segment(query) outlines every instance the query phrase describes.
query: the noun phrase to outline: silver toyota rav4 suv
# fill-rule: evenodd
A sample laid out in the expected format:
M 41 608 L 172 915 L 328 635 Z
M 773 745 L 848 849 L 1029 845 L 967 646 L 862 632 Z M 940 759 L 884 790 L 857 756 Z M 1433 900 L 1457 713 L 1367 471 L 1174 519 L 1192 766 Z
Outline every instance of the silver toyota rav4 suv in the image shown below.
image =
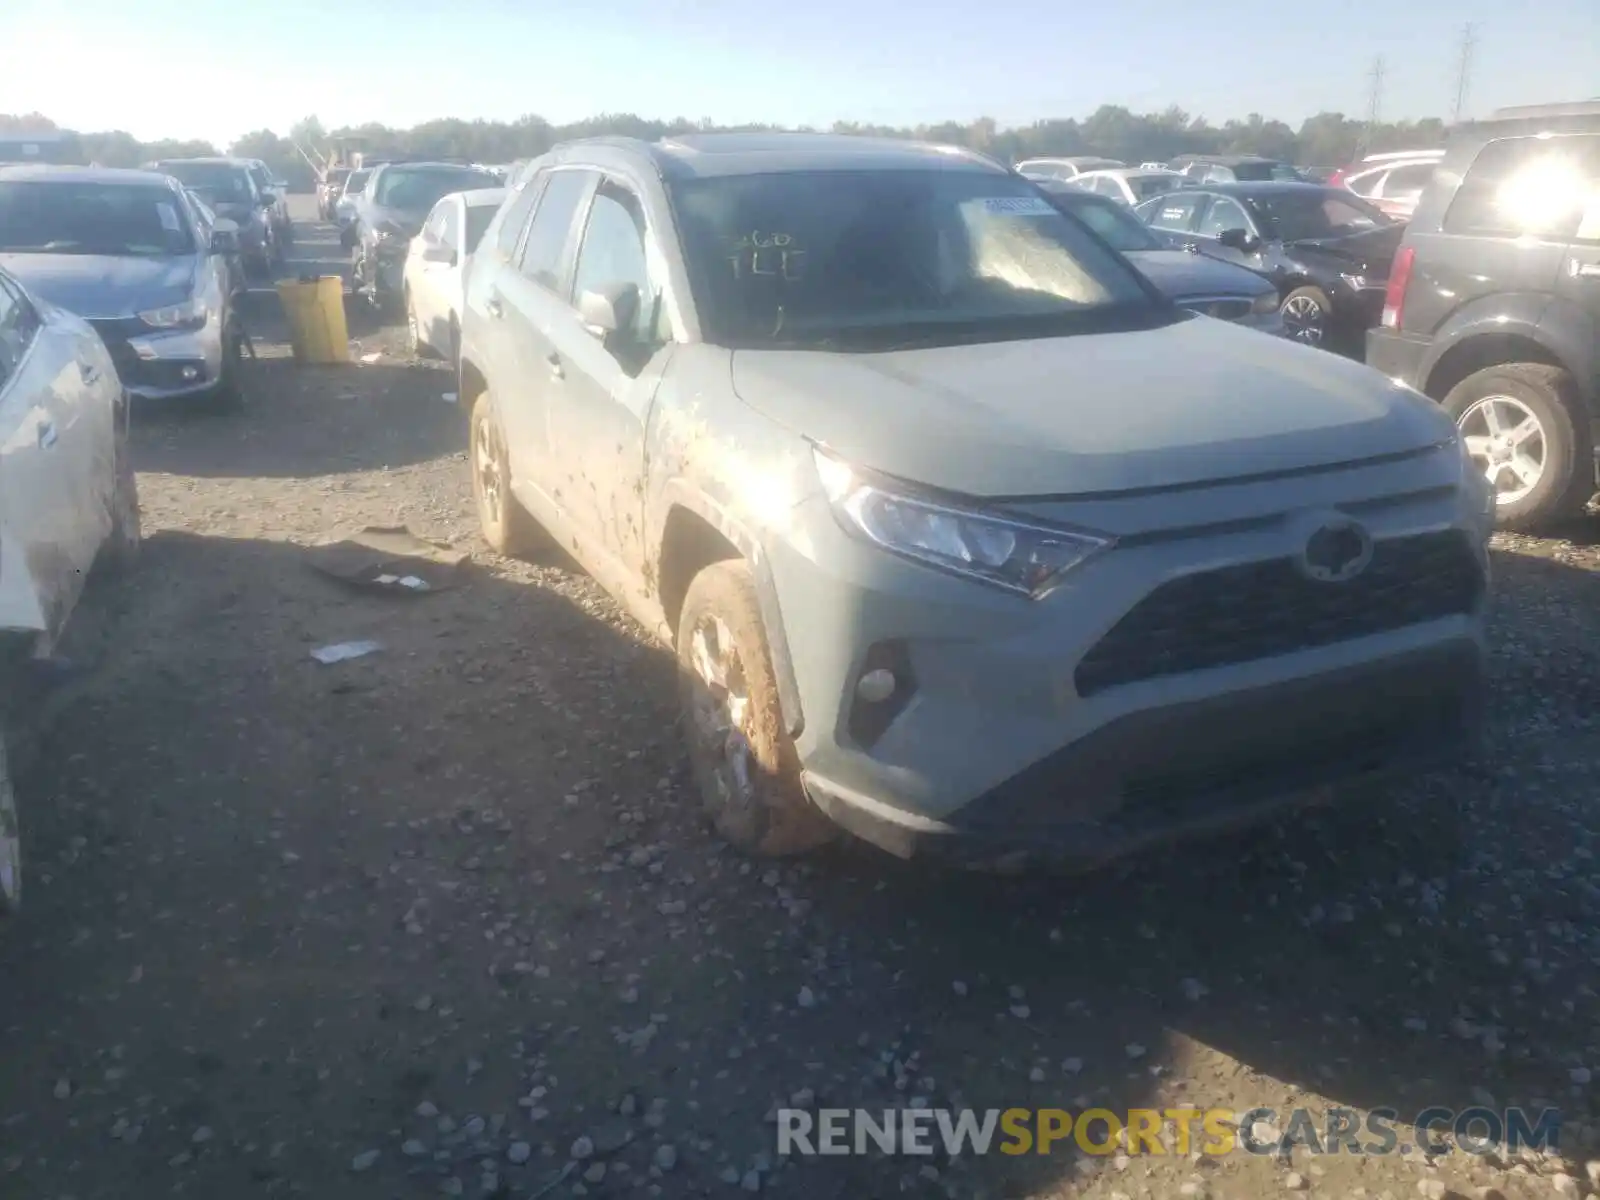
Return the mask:
M 693 768 L 711 820 L 738 847 L 764 855 L 802 852 L 844 828 L 901 856 L 938 847 L 990 865 L 1044 853 L 1082 862 L 1338 793 L 1390 770 L 1456 757 L 1472 741 L 1480 704 L 1491 497 L 1438 406 L 1362 366 L 1171 306 L 1117 253 L 1018 174 L 962 149 L 844 136 L 725 134 L 646 142 L 608 138 L 564 144 L 523 168 L 481 246 L 465 286 L 460 393 L 472 405 L 470 462 L 483 533 L 504 553 L 550 534 L 677 654 Z

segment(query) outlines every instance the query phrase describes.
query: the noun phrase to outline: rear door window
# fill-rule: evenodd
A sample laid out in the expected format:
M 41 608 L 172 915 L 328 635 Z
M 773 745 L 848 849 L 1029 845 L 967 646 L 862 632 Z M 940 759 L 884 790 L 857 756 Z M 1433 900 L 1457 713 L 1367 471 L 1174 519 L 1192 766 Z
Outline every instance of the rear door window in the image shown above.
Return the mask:
M 573 169 L 553 171 L 539 203 L 523 246 L 518 266 L 521 273 L 534 282 L 559 293 L 561 289 L 562 268 L 570 241 L 575 216 L 596 178 L 593 171 Z
M 497 250 L 509 260 L 514 260 L 529 215 L 548 180 L 548 173 L 541 171 L 530 179 L 521 190 L 514 195 L 506 207 L 498 228 L 495 244 Z

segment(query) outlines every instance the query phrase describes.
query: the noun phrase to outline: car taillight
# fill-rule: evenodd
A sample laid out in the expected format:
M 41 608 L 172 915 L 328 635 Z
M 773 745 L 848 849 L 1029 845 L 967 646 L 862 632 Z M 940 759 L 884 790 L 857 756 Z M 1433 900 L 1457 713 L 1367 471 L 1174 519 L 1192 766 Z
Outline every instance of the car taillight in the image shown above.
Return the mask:
M 1341 168 L 1333 171 L 1327 179 L 1327 186 L 1343 186 L 1345 182 L 1345 170 Z
M 1381 323 L 1384 328 L 1400 330 L 1402 326 L 1405 297 L 1414 263 L 1415 253 L 1414 248 L 1403 246 L 1398 251 L 1391 266 L 1387 284 Z

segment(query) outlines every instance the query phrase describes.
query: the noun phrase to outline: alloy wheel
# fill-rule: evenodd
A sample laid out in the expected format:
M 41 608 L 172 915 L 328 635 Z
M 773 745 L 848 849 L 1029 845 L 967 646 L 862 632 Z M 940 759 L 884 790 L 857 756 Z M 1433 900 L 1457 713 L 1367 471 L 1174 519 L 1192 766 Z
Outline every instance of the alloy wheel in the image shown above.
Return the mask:
M 720 821 L 732 825 L 753 827 L 761 818 L 752 771 L 754 756 L 749 735 L 752 704 L 744 668 L 731 630 L 722 618 L 708 614 L 694 627 L 689 648 L 689 660 L 696 682 L 688 713 L 696 749 L 707 769 L 715 794 L 709 798 L 719 810 Z
M 1483 470 L 1501 505 L 1514 504 L 1529 495 L 1544 475 L 1548 453 L 1543 427 L 1531 409 L 1521 400 L 1504 394 L 1485 397 L 1474 402 L 1460 414 L 1457 424 L 1469 454 Z
M 1321 305 L 1309 295 L 1292 296 L 1282 307 L 1282 317 L 1292 339 L 1312 345 L 1319 345 L 1323 342 L 1325 334 L 1326 316 Z
M 478 414 L 474 439 L 474 476 L 483 519 L 486 524 L 499 526 L 504 518 L 507 494 L 503 470 L 504 459 L 498 426 L 491 413 L 485 411 Z

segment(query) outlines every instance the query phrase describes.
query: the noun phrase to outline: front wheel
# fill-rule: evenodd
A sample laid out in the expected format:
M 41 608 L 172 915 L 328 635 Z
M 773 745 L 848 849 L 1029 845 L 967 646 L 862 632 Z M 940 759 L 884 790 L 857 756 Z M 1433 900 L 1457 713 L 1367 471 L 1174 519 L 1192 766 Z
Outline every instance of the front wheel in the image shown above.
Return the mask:
M 512 492 L 508 448 L 500 418 L 491 394 L 485 391 L 472 404 L 469 440 L 469 456 L 475 505 L 483 538 L 494 551 L 507 557 L 525 557 L 537 548 L 540 539 L 537 526 Z
M 677 635 L 681 707 L 692 767 L 706 813 L 717 831 L 739 850 L 764 857 L 790 856 L 812 850 L 836 838 L 839 829 L 808 799 L 801 782 L 798 757 L 785 725 L 750 567 L 741 560 L 728 560 L 704 568 L 691 583 L 683 604 Z
M 1533 363 L 1515 363 L 1485 368 L 1467 377 L 1448 392 L 1442 404 L 1455 420 L 1470 456 L 1483 470 L 1495 492 L 1499 524 L 1512 529 L 1532 528 L 1548 520 L 1579 513 L 1595 493 L 1590 429 L 1573 375 L 1558 367 Z
M 1320 348 L 1328 339 L 1332 303 L 1324 290 L 1313 285 L 1293 289 L 1281 302 L 1280 311 L 1287 334 L 1294 340 Z

